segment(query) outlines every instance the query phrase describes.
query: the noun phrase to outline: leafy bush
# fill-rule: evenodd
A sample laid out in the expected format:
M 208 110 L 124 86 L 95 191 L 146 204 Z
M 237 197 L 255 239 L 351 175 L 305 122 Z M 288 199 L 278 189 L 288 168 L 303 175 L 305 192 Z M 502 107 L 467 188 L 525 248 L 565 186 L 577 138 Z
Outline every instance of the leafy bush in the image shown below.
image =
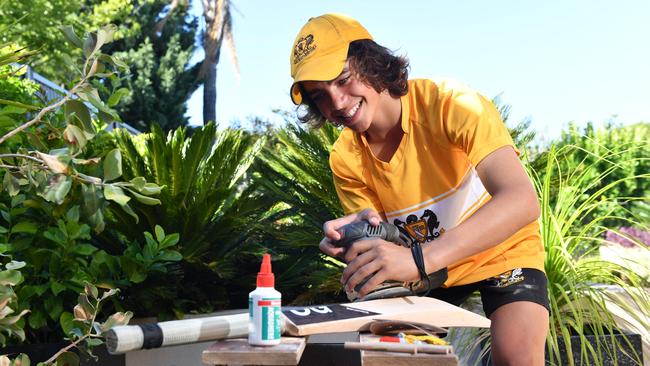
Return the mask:
M 25 333 L 18 324 L 21 319 L 29 310 L 23 310 L 16 314 L 15 311 L 17 297 L 13 289 L 13 287 L 20 283 L 23 278 L 19 269 L 23 267 L 26 263 L 22 262 L 10 261 L 11 262 L 1 265 L 5 268 L 0 271 L 0 345 L 5 346 L 9 337 L 15 337 L 22 341 L 25 337 Z M 0 255 L 3 254 L 0 250 Z
M 16 92 L 1 95 L 13 95 L 17 100 L 1 99 L 0 172 L 2 179 L 2 194 L 0 198 L 0 246 L 6 256 L 27 263 L 23 269 L 24 280 L 17 289 L 19 308 L 31 310 L 24 325 L 27 340 L 31 342 L 58 339 L 64 334 L 58 325 L 63 323 L 64 308 L 73 303 L 87 281 L 114 288 L 117 283 L 129 286 L 128 279 L 135 270 L 141 278 L 157 271 L 176 259 L 167 246 L 163 247 L 157 242 L 153 252 L 150 243 L 140 249 L 136 240 L 141 234 L 127 241 L 128 245 L 110 253 L 92 241 L 92 234 L 104 229 L 104 212 L 110 201 L 135 216 L 128 203 L 133 199 L 153 204 L 159 203 L 152 195 L 159 193 L 160 187 L 146 182 L 142 177 L 134 177 L 128 181 L 122 181 L 121 153 L 100 140 L 111 137 L 97 127 L 116 118 L 116 113 L 97 97 L 95 86 L 101 78 L 113 78 L 125 68 L 123 62 L 101 52 L 102 45 L 111 40 L 114 28 L 109 26 L 89 35 L 82 41 L 70 27 L 61 29 L 69 42 L 80 48 L 85 58 L 79 60 L 78 74 L 69 93 L 45 106 L 31 94 L 35 91 L 30 82 L 22 81 L 0 83 L 0 87 Z M 30 52 L 3 45 L 0 49 L 0 68 L 29 56 Z M 144 254 L 132 260 L 136 246 Z
M 93 285 L 86 283 L 83 292 L 79 293 L 78 304 L 73 308 L 74 315 L 69 313 L 62 320 L 62 324 L 70 342 L 44 362 L 39 362 L 38 365 L 57 365 L 78 366 L 80 360 L 78 355 L 70 350 L 75 348 L 80 352 L 97 360 L 97 357 L 92 354 L 92 349 L 104 343 L 101 335 L 114 326 L 127 325 L 133 314 L 129 312 L 118 312 L 108 316 L 104 322 L 99 322 L 98 317 L 105 302 L 120 291 L 115 288 L 102 293 Z M 20 273 L 12 269 L 0 272 L 0 280 L 1 286 L 9 286 L 9 292 L 6 287 L 0 288 L 0 291 L 9 302 L 15 299 L 15 295 L 10 291 L 10 287 L 19 282 Z M 30 358 L 24 354 L 20 354 L 12 360 L 6 355 L 0 355 L 0 365 L 15 366 L 30 365 Z M 20 332 L 14 324 L 23 315 L 22 313 L 11 318 L 3 318 L 0 324 L 0 332 L 4 331 L 10 334 Z M 0 313 L 6 315 L 11 314 L 12 310 L 6 301 L 0 308 Z M 24 309 L 23 313 L 28 312 Z
M 26 327 L 28 342 L 45 341 L 60 338 L 61 332 L 57 324 L 63 324 L 66 316 L 65 308 L 75 303 L 77 296 L 87 282 L 99 283 L 108 288 L 146 287 L 160 276 L 167 274 L 169 266 L 180 259 L 180 254 L 172 249 L 178 241 L 178 234 L 166 235 L 160 227 L 156 227 L 155 236 L 145 231 L 145 244 L 141 245 L 137 240 L 127 241 L 119 253 L 111 254 L 93 244 L 90 226 L 80 221 L 80 208 L 76 204 L 61 216 L 52 212 L 59 207 L 43 202 L 39 208 L 29 207 L 38 204 L 35 199 L 26 199 L 26 195 L 20 194 L 12 198 L 10 207 L 0 203 L 0 211 L 3 217 L 1 241 L 6 245 L 8 254 L 27 263 L 23 270 L 25 277 L 18 290 L 20 308 L 31 310 Z
M 2 99 L 21 103 L 30 104 L 34 102 L 34 95 L 39 88 L 38 84 L 30 80 L 20 77 L 25 74 L 25 69 L 20 69 L 16 67 L 8 65 L 0 66 L 0 90 L 2 90 Z M 7 125 L 2 126 L 6 128 L 12 121 L 6 118 L 2 119 Z
M 107 317 L 104 322 L 97 321 L 101 313 L 102 307 L 109 298 L 119 293 L 119 289 L 111 289 L 100 292 L 94 285 L 86 283 L 83 290 L 78 297 L 78 302 L 73 309 L 73 314 L 66 313 L 61 322 L 65 332 L 69 337 L 71 343 L 50 357 L 44 364 L 48 364 L 54 362 L 58 365 L 63 364 L 72 366 L 80 364 L 78 355 L 69 351 L 73 348 L 77 348 L 84 353 L 98 360 L 92 353 L 92 348 L 104 344 L 103 334 L 111 328 L 115 326 L 124 325 L 128 324 L 133 315 L 131 312 L 117 312 Z

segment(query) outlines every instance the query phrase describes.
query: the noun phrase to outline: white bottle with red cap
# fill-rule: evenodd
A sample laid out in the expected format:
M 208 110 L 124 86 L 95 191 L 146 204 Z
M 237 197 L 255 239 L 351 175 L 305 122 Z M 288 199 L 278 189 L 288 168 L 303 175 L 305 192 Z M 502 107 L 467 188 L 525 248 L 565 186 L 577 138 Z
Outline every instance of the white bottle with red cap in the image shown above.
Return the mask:
M 281 293 L 274 289 L 274 275 L 271 268 L 271 258 L 270 254 L 264 254 L 260 271 L 257 276 L 257 288 L 249 294 L 249 331 L 248 342 L 252 345 L 263 346 L 278 345 L 281 341 Z

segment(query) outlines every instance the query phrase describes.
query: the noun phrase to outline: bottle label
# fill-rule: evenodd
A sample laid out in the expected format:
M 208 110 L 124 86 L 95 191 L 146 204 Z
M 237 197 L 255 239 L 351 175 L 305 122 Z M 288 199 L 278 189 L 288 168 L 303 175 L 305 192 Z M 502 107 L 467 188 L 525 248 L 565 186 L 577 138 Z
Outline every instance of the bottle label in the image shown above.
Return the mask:
M 280 298 L 263 298 L 257 301 L 257 305 L 261 312 L 261 327 L 262 329 L 261 340 L 272 340 L 279 339 L 281 335 L 281 322 L 280 318 L 281 300 Z

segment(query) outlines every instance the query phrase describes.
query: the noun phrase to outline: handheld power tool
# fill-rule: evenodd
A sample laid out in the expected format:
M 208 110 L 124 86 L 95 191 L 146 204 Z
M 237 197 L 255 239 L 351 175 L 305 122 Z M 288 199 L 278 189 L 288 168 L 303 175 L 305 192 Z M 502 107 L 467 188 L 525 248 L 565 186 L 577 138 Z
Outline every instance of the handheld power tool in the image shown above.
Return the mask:
M 358 292 L 369 278 L 367 278 L 355 287 L 354 290 L 346 293 L 350 301 L 364 301 L 369 300 L 413 295 L 420 294 L 441 286 L 447 280 L 447 267 L 428 275 L 428 283 L 421 281 L 411 282 L 387 281 L 379 285 L 362 298 L 358 298 Z M 387 222 L 382 222 L 377 226 L 373 226 L 368 221 L 364 220 L 345 225 L 338 230 L 341 235 L 341 239 L 332 243 L 336 246 L 347 248 L 355 242 L 359 240 L 364 240 L 378 238 L 394 243 L 394 244 L 410 248 L 413 242 L 408 235 L 401 232 L 398 227 Z

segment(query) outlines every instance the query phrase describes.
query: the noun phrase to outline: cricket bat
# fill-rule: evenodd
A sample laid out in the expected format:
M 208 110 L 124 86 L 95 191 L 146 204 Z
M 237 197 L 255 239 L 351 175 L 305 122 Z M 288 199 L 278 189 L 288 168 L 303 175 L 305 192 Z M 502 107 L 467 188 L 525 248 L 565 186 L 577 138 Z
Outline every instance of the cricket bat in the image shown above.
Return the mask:
M 386 299 L 382 299 L 351 303 L 301 307 L 282 307 L 284 333 L 293 336 L 304 336 L 313 334 L 355 331 L 367 331 L 372 323 L 377 320 L 397 320 L 409 322 L 417 322 L 439 327 L 471 327 L 490 328 L 490 320 L 482 316 L 437 299 L 427 297 L 410 296 Z

